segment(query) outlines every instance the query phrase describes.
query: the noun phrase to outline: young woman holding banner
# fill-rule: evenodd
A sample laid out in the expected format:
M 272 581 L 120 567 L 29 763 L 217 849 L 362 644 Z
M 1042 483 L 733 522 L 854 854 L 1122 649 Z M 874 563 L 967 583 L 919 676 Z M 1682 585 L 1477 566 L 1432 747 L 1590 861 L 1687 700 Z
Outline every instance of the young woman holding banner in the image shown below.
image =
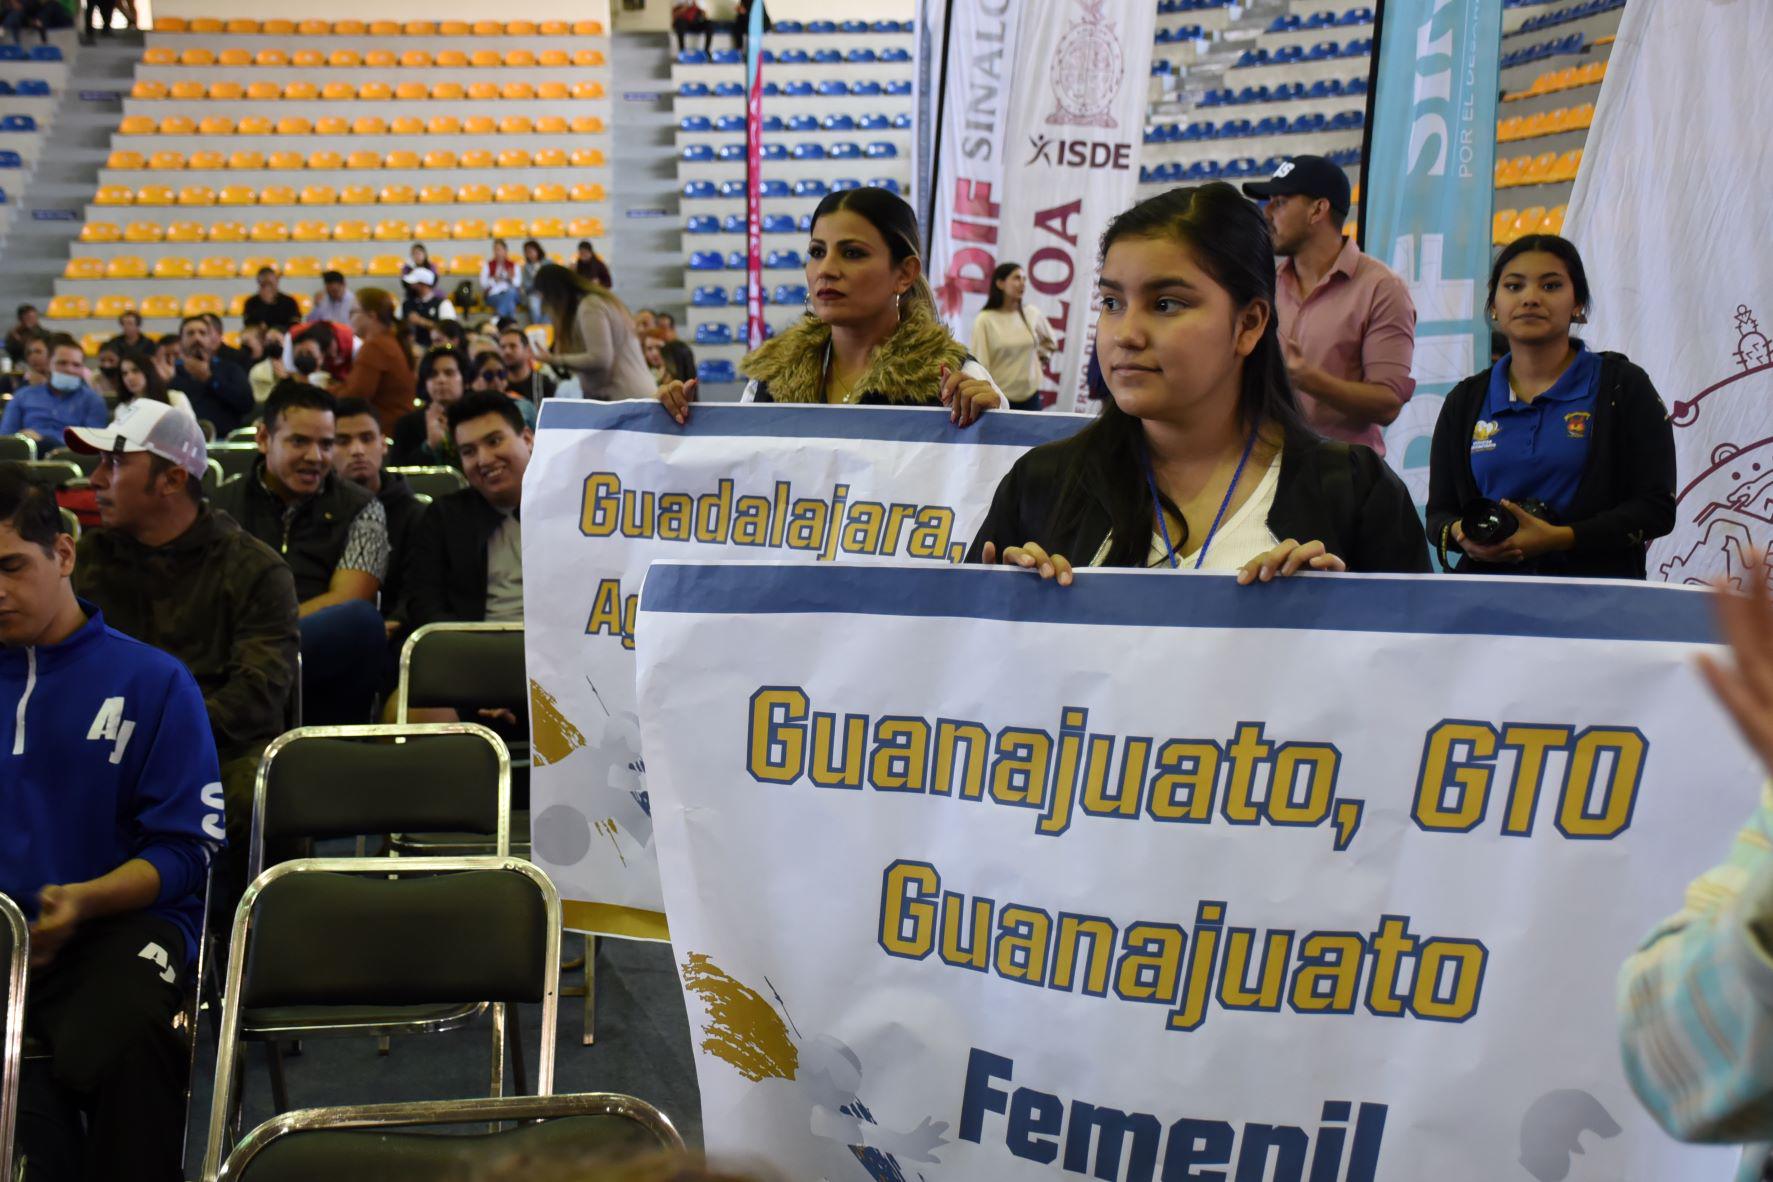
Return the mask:
M 902 199 L 881 188 L 859 188 L 830 193 L 814 211 L 806 268 L 809 315 L 741 360 L 740 369 L 750 380 L 742 400 L 853 405 L 949 406 L 954 422 L 964 427 L 1004 400 L 986 370 L 955 340 L 936 315 L 933 298 L 921 271 L 915 213 Z M 680 423 L 688 419 L 691 383 L 669 382 L 658 391 L 661 400 Z
M 1591 291 L 1576 246 L 1559 236 L 1533 235 L 1516 240 L 1498 255 L 1489 281 L 1489 309 L 1509 347 L 1505 356 L 1452 389 L 1441 408 L 1432 443 L 1427 526 L 1443 567 L 1464 574 L 1498 573 L 1645 579 L 1647 541 L 1670 532 L 1675 522 L 1675 454 L 1669 415 L 1649 376 L 1620 353 L 1592 353 L 1570 328 L 1585 321 Z
M 1370 448 L 1320 440 L 1305 427 L 1289 381 L 1273 313 L 1275 276 L 1272 241 L 1263 214 L 1228 184 L 1219 183 L 1162 193 L 1117 216 L 1104 235 L 1096 350 L 1107 393 L 1099 419 L 1070 439 L 1036 448 L 1019 460 L 1001 484 L 968 559 L 1016 564 L 1069 585 L 1075 560 L 1090 566 L 1238 571 L 1239 582 L 1264 581 L 1302 571 L 1428 572 L 1426 540 L 1406 488 Z

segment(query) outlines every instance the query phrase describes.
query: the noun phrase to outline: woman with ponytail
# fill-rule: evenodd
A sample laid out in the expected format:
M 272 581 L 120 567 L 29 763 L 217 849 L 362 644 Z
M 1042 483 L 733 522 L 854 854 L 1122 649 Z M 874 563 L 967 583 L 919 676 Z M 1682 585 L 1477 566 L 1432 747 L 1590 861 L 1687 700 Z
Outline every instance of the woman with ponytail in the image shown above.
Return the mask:
M 371 287 L 357 291 L 357 306 L 351 311 L 351 328 L 360 341 L 346 381 L 329 391 L 338 398 L 363 398 L 374 408 L 384 434 L 392 434 L 396 423 L 415 406 L 415 383 L 405 329 L 398 319 L 398 305 L 388 291 Z
M 806 265 L 809 315 L 744 358 L 739 367 L 750 381 L 741 400 L 856 405 L 948 406 L 954 422 L 964 427 L 1004 399 L 988 373 L 952 336 L 936 314 L 931 292 L 922 274 L 915 214 L 899 196 L 880 188 L 859 188 L 830 193 L 814 211 Z M 693 395 L 691 384 L 673 381 L 660 388 L 659 397 L 680 423 L 686 420 Z
M 1074 565 L 1236 571 L 1240 582 L 1264 581 L 1302 571 L 1428 572 L 1427 542 L 1406 488 L 1370 448 L 1319 439 L 1305 426 L 1291 386 L 1274 319 L 1275 272 L 1270 231 L 1260 210 L 1225 183 L 1162 193 L 1117 216 L 1103 236 L 1096 349 L 1107 396 L 1098 420 L 1066 441 L 1045 445 L 1026 454 L 1003 480 L 968 559 L 1012 563 L 1068 585 Z

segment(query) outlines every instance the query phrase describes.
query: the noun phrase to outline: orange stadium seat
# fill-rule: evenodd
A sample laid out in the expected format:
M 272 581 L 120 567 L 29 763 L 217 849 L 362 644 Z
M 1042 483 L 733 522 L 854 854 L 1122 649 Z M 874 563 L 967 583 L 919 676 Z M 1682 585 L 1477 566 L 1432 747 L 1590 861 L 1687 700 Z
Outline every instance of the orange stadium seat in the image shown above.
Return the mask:
M 272 134 L 275 126 L 269 117 L 262 115 L 249 115 L 241 118 L 238 123 L 236 130 L 239 135 L 255 136 Z
M 1507 232 L 1507 240 L 1511 241 L 1532 233 L 1537 233 L 1546 212 L 1544 206 L 1532 206 L 1521 210 Z
M 219 65 L 232 68 L 251 65 L 255 57 L 250 51 L 237 47 L 229 47 L 221 50 L 216 56 L 216 60 Z
M 264 187 L 260 193 L 260 205 L 294 205 L 296 201 L 296 191 L 292 186 L 279 184 Z
M 207 96 L 209 89 L 205 84 L 199 81 L 185 80 L 174 81 L 167 91 L 167 96 L 173 100 L 186 101 L 204 100 Z
M 260 25 L 257 20 L 241 18 L 227 20 L 225 27 L 225 31 L 230 34 L 239 35 L 252 35 L 260 32 Z
M 1495 165 L 1494 187 L 1498 189 L 1514 187 L 1522 183 L 1521 178 L 1525 172 L 1528 159 L 1524 157 L 1499 158 Z
M 211 101 L 232 102 L 237 102 L 245 97 L 246 88 L 237 82 L 224 80 L 215 82 L 208 87 L 207 96 Z
M 592 81 L 582 81 L 573 85 L 571 91 L 573 99 L 582 100 L 594 100 L 603 98 L 605 94 L 604 87 L 599 83 Z
M 1527 166 L 1521 182 L 1528 185 L 1550 183 L 1554 180 L 1554 171 L 1558 163 L 1559 158 L 1557 154 L 1552 152 L 1544 152 L 1533 158 Z
M 509 182 L 498 185 L 495 196 L 498 203 L 502 204 L 523 203 L 531 201 L 531 193 L 527 186 L 513 182 Z
M 272 170 L 283 171 L 303 169 L 306 165 L 306 158 L 304 154 L 295 150 L 281 149 L 272 152 L 265 166 Z
M 122 229 L 115 223 L 89 221 L 83 224 L 78 241 L 90 243 L 114 243 L 120 241 L 123 235 Z
M 430 94 L 431 99 L 437 101 L 461 101 L 465 96 L 464 89 L 460 83 L 446 81 L 435 84 L 432 88 Z
M 463 133 L 472 136 L 489 136 L 497 133 L 500 124 L 493 117 L 485 115 L 470 115 L 463 120 Z
M 571 221 L 567 228 L 569 236 L 579 238 L 599 238 L 604 236 L 604 226 L 601 220 L 596 218 L 578 218 Z
M 329 81 L 322 86 L 320 92 L 320 98 L 325 101 L 350 101 L 356 99 L 356 88 L 352 83 L 339 81 Z
M 174 189 L 167 185 L 154 184 L 141 186 L 135 194 L 135 204 L 139 206 L 169 206 L 174 204 L 177 199 L 177 195 Z
M 288 82 L 282 89 L 282 98 L 293 101 L 313 101 L 319 98 L 319 87 L 312 82 L 303 80 Z
M 581 115 L 573 118 L 570 125 L 570 130 L 575 134 L 602 134 L 605 130 L 605 126 L 600 117 L 591 115 Z
M 146 160 L 140 152 L 125 150 L 117 150 L 109 153 L 106 162 L 106 168 L 116 170 L 139 170 L 147 166 Z
M 279 83 L 264 81 L 253 81 L 247 86 L 245 96 L 248 100 L 257 102 L 274 101 L 282 97 L 283 89 Z
M 324 20 L 310 18 L 302 20 L 296 27 L 296 31 L 302 36 L 321 36 L 330 35 L 334 30 L 332 25 Z
M 277 121 L 276 128 L 276 134 L 283 136 L 289 136 L 308 135 L 313 133 L 314 127 L 313 122 L 302 116 L 284 116 Z
M 348 278 L 361 277 L 365 270 L 363 260 L 354 255 L 337 255 L 328 259 L 326 263 L 326 269 L 337 271 Z
M 560 148 L 552 147 L 546 147 L 535 152 L 532 159 L 533 166 L 539 168 L 557 168 L 566 166 L 568 159 L 566 152 Z
M 286 19 L 275 18 L 262 21 L 260 30 L 264 35 L 286 37 L 294 35 L 297 31 L 295 22 Z
M 414 227 L 414 237 L 421 240 L 444 239 L 449 236 L 449 224 L 446 220 L 426 219 L 416 223 Z
M 503 64 L 508 67 L 519 68 L 535 67 L 538 63 L 536 54 L 530 50 L 521 48 L 508 51 L 503 58 Z
M 91 315 L 91 304 L 85 297 L 62 295 L 53 297 L 49 302 L 45 312 L 47 318 L 53 320 L 67 320 L 88 319 Z
M 363 21 L 352 19 L 343 19 L 334 22 L 331 27 L 334 35 L 358 38 L 363 37 L 367 31 L 367 27 Z
M 571 27 L 568 22 L 557 20 L 542 21 L 538 26 L 538 32 L 541 36 L 553 38 L 566 36 L 571 33 Z
M 185 299 L 183 312 L 186 316 L 205 315 L 223 315 L 223 302 L 219 296 L 212 294 L 194 294 Z
M 319 276 L 323 269 L 322 260 L 311 256 L 299 256 L 288 259 L 285 264 L 282 272 L 286 277 L 299 278 L 311 278 Z
M 134 203 L 135 193 L 131 187 L 124 185 L 100 185 L 95 193 L 94 204 L 101 206 L 127 206 Z
M 266 220 L 253 223 L 249 237 L 251 242 L 258 243 L 280 243 L 289 241 L 290 234 L 288 224 L 282 221 Z
M 401 274 L 403 259 L 396 255 L 381 255 L 372 257 L 366 268 L 366 273 L 373 277 L 393 277 Z
M 245 310 L 246 303 L 252 293 L 241 292 L 231 297 L 228 302 L 227 315 L 235 317 L 243 316 Z M 226 341 L 230 333 L 224 333 L 224 341 Z M 238 341 L 232 342 L 234 347 L 238 347 Z
M 516 218 L 497 218 L 491 226 L 491 235 L 496 238 L 521 238 L 527 236 L 528 232 L 527 224 L 524 220 Z
M 71 257 L 64 266 L 63 278 L 73 280 L 95 280 L 103 278 L 107 269 L 107 264 L 98 258 L 86 257 Z M 112 259 L 110 265 L 114 266 L 125 260 L 121 259 Z M 140 258 L 134 262 L 141 263 Z
M 157 81 L 143 80 L 134 83 L 129 96 L 138 100 L 155 101 L 165 99 L 168 93 L 168 89 L 166 85 Z
M 376 170 L 382 168 L 382 158 L 380 154 L 370 150 L 358 150 L 350 152 L 345 161 L 345 167 L 353 171 Z
M 258 52 L 253 59 L 258 67 L 283 68 L 291 65 L 291 57 L 280 49 L 268 48 Z
M 471 183 L 460 186 L 456 193 L 456 200 L 461 203 L 489 203 L 493 201 L 494 193 L 492 186 L 482 183 Z
M 185 18 L 174 16 L 162 16 L 155 13 L 154 26 L 157 32 L 184 32 L 189 30 Z
M 339 194 L 339 205 L 370 205 L 375 203 L 377 199 L 376 189 L 372 185 L 358 184 L 352 184 L 341 188 Z
M 427 68 L 432 66 L 433 62 L 432 56 L 428 51 L 417 49 L 409 49 L 401 53 L 397 62 L 402 68 Z
M 458 158 L 454 152 L 441 149 L 435 149 L 425 153 L 422 164 L 425 169 L 452 169 L 458 167 Z
M 500 96 L 500 89 L 498 84 L 488 81 L 477 81 L 469 84 L 466 90 L 467 99 L 478 102 L 485 102 L 496 101 Z
M 274 270 L 280 270 L 279 260 L 270 256 L 246 255 L 238 259 L 238 268 L 241 275 L 255 275 L 257 271 L 268 267 Z
M 457 220 L 451 228 L 451 237 L 457 240 L 479 240 L 489 237 L 489 232 L 487 224 L 484 220 L 476 218 Z
M 217 222 L 207 228 L 201 223 L 190 221 L 174 221 L 164 227 L 165 241 L 172 243 L 195 243 L 205 241 L 206 237 L 211 241 L 220 242 L 235 240 L 228 237 L 229 232 L 238 228 L 238 223 L 226 222 Z
M 397 84 L 394 91 L 394 97 L 402 101 L 422 101 L 428 99 L 430 95 L 430 88 L 425 83 L 408 81 Z M 409 116 L 402 116 L 400 120 L 411 120 L 416 123 L 416 118 Z
M 297 222 L 291 229 L 291 240 L 295 242 L 323 242 L 331 240 L 331 229 L 327 222 L 309 220 Z
M 534 22 L 526 20 L 515 20 L 507 23 L 505 27 L 506 34 L 510 36 L 521 36 L 528 37 L 537 35 L 537 27 Z
M 388 133 L 388 126 L 386 121 L 376 116 L 361 116 L 352 121 L 351 128 L 352 134 L 359 135 L 380 135 Z
M 464 254 L 453 256 L 449 261 L 447 267 L 447 274 L 459 277 L 470 277 L 477 276 L 485 260 L 481 255 Z
M 384 166 L 389 169 L 411 170 L 421 168 L 421 157 L 415 152 L 410 150 L 398 149 L 386 154 L 384 158 Z
M 192 170 L 214 171 L 224 169 L 227 165 L 228 158 L 225 153 L 213 150 L 199 150 L 190 154 L 186 161 L 186 167 Z
M 428 20 L 407 20 L 402 27 L 402 31 L 407 35 L 414 36 L 431 36 L 436 35 L 436 22 Z
M 180 316 L 181 306 L 178 297 L 172 295 L 160 294 L 144 297 L 139 308 L 144 318 L 162 319 Z
M 95 302 L 93 311 L 96 317 L 109 319 L 118 317 L 125 313 L 136 310 L 136 300 L 130 296 L 112 294 L 101 296 Z
M 536 64 L 550 68 L 561 68 L 571 64 L 571 55 L 564 50 L 554 49 L 545 49 L 538 54 Z
M 475 22 L 472 27 L 473 34 L 478 37 L 486 37 L 501 36 L 505 34 L 505 25 L 501 22 L 488 19 L 484 19 Z
M 566 186 L 556 183 L 545 183 L 534 186 L 532 193 L 533 200 L 538 203 L 564 203 L 568 198 Z
M 407 222 L 397 219 L 383 219 L 376 224 L 373 236 L 375 241 L 384 242 L 405 241 L 411 237 L 411 229 Z
M 602 185 L 591 183 L 582 182 L 572 185 L 570 192 L 570 199 L 575 202 L 584 203 L 600 203 L 606 199 L 606 194 Z
M 418 196 L 418 203 L 422 205 L 452 204 L 456 201 L 454 189 L 446 185 L 427 185 L 421 187 Z
M 500 88 L 500 95 L 504 100 L 513 101 L 525 101 L 537 98 L 535 89 L 530 83 L 513 81 L 506 84 Z
M 428 133 L 434 135 L 452 135 L 461 133 L 461 124 L 459 119 L 452 115 L 440 115 L 432 118 L 427 125 Z
M 309 185 L 302 189 L 300 195 L 300 204 L 308 206 L 331 205 L 336 205 L 338 201 L 338 194 L 334 187 L 326 185 Z
M 246 206 L 256 204 L 258 199 L 257 191 L 253 187 L 246 185 L 225 185 L 218 195 L 218 204 L 226 206 Z
M 371 37 L 380 38 L 392 37 L 401 35 L 401 27 L 399 22 L 391 20 L 372 20 L 369 25 L 368 32 Z
M 234 120 L 225 116 L 206 116 L 198 124 L 198 133 L 202 135 L 233 135 L 236 130 L 236 124 Z
M 603 24 L 595 20 L 582 20 L 574 23 L 571 30 L 575 36 L 603 36 L 605 31 Z
M 370 239 L 370 228 L 367 221 L 348 219 L 334 223 L 331 230 L 332 240 L 336 242 L 364 242 Z
M 168 232 L 167 227 L 158 222 L 142 221 L 132 221 L 124 228 L 122 236 L 124 241 L 134 244 L 157 243 L 165 240 Z
M 152 66 L 165 66 L 177 64 L 179 59 L 177 51 L 162 47 L 150 47 L 143 52 L 142 59 L 142 64 Z
M 600 51 L 593 49 L 583 49 L 576 52 L 573 56 L 573 65 L 583 67 L 600 67 L 606 64 L 604 55 Z
M 366 50 L 364 54 L 364 66 L 380 71 L 394 68 L 397 63 L 397 56 L 391 50 L 378 48 Z
M 349 49 L 338 49 L 326 56 L 326 64 L 333 68 L 356 68 L 362 65 L 362 57 L 357 51 Z
M 156 279 L 173 280 L 191 279 L 195 277 L 195 266 L 191 259 L 181 256 L 166 256 L 155 261 L 152 270 L 152 277 Z
M 470 27 L 467 22 L 459 20 L 444 20 L 439 23 L 438 30 L 439 35 L 453 37 L 466 36 L 471 32 Z
M 1521 138 L 1525 122 L 1524 117 L 1514 116 L 1500 120 L 1497 129 L 1497 143 L 1512 142 Z
M 386 101 L 392 98 L 393 90 L 387 83 L 378 81 L 365 82 L 358 90 L 358 99 L 366 101 Z
M 232 257 L 224 256 L 210 256 L 202 259 L 197 264 L 196 277 L 203 279 L 226 279 L 236 277 L 236 265 Z
M 157 125 L 154 119 L 148 116 L 140 115 L 127 115 L 119 122 L 118 129 L 119 134 L 128 135 L 143 135 L 154 134 L 157 129 Z
M 344 167 L 344 157 L 338 152 L 330 150 L 320 150 L 310 154 L 307 161 L 307 168 L 311 170 L 326 171 L 338 171 Z
M 380 190 L 379 201 L 383 204 L 414 204 L 417 200 L 417 195 L 412 185 L 399 184 L 385 186 Z
M 350 133 L 350 121 L 341 116 L 323 116 L 314 122 L 313 132 L 317 135 L 345 135 Z
M 1567 213 L 1567 204 L 1560 204 L 1547 211 L 1538 229 L 1538 233 L 1562 236 Z
M 527 150 L 519 148 L 507 148 L 500 151 L 497 158 L 499 168 L 504 169 L 522 169 L 531 167 L 531 155 Z
M 499 120 L 497 127 L 500 134 L 510 135 L 529 134 L 539 129 L 529 117 L 520 115 L 508 115 Z
M 575 148 L 570 156 L 570 162 L 573 167 L 587 168 L 604 166 L 606 162 L 603 152 L 595 148 Z
M 467 67 L 470 63 L 467 55 L 460 50 L 446 49 L 438 52 L 435 56 L 435 63 L 437 67 L 454 69 Z
M 1553 183 L 1573 182 L 1576 178 L 1580 168 L 1583 152 L 1579 147 L 1569 151 L 1557 158 L 1550 171 L 1550 178 Z
M 536 86 L 536 97 L 541 100 L 554 101 L 568 100 L 572 97 L 570 88 L 566 83 L 557 81 L 543 81 Z
M 488 169 L 496 167 L 495 157 L 489 149 L 479 148 L 474 148 L 463 151 L 458 158 L 458 167 L 465 169 Z

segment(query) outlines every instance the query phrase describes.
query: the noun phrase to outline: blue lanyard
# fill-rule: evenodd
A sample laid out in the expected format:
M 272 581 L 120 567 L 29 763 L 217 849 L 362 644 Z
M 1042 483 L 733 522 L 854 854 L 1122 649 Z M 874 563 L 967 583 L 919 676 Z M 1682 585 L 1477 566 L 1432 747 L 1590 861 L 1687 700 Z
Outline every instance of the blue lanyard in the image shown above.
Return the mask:
M 1252 452 L 1257 433 L 1251 432 L 1230 483 L 1204 542 L 1197 554 L 1194 570 L 1201 569 L 1205 556 L 1221 524 Z M 1142 449 L 1141 456 L 1150 493 L 1165 549 L 1172 569 L 1179 568 L 1180 562 L 1169 533 L 1148 455 Z

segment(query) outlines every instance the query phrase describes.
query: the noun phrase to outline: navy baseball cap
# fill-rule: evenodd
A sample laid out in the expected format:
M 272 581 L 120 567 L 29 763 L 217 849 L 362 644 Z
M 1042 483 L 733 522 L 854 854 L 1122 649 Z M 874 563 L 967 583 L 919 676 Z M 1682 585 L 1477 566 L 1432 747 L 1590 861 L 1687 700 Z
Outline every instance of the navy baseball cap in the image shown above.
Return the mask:
M 1246 195 L 1258 198 L 1285 195 L 1301 195 L 1328 200 L 1333 210 L 1346 212 L 1352 205 L 1351 185 L 1343 169 L 1322 156 L 1301 155 L 1284 161 L 1268 181 L 1245 183 L 1242 188 Z

